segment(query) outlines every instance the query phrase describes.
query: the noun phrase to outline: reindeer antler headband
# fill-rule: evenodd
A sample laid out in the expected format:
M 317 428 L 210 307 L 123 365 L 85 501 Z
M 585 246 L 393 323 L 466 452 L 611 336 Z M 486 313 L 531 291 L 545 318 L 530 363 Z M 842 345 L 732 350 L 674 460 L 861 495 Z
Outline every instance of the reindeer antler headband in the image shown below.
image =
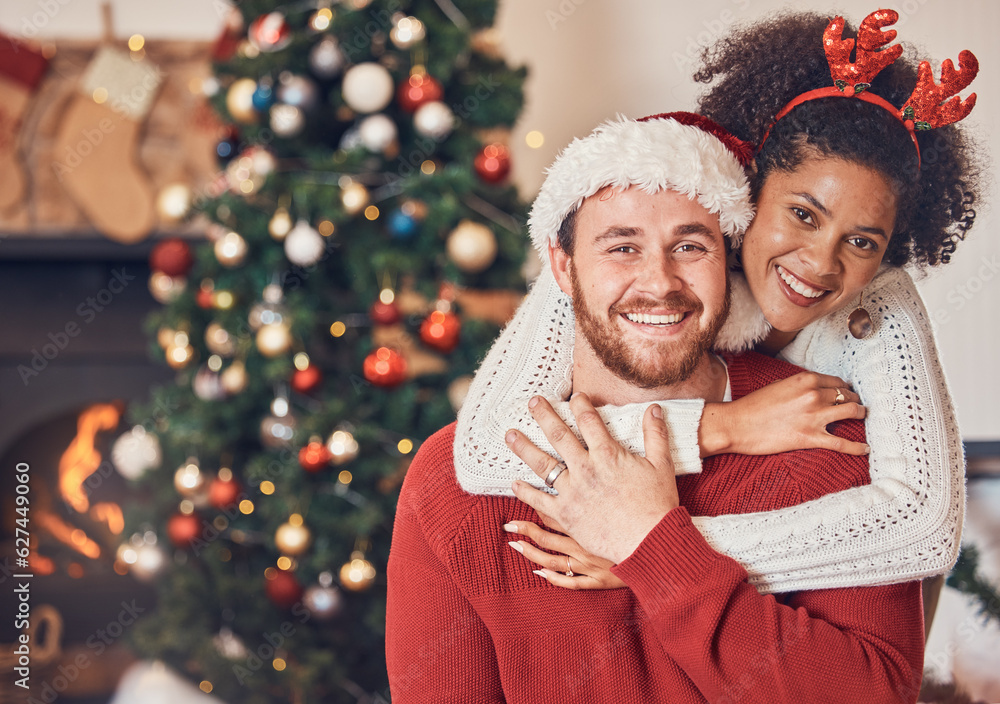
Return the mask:
M 809 91 L 796 97 L 777 113 L 771 126 L 797 106 L 810 100 L 828 97 L 853 97 L 878 106 L 892 113 L 908 130 L 917 152 L 919 169 L 920 153 L 915 131 L 932 129 L 957 122 L 967 116 L 975 106 L 976 95 L 972 94 L 963 102 L 957 93 L 969 86 L 979 71 L 978 59 L 968 50 L 960 51 L 958 71 L 950 59 L 943 61 L 940 84 L 935 83 L 929 62 L 923 61 L 919 64 L 917 85 L 901 110 L 867 90 L 876 75 L 900 57 L 903 49 L 901 45 L 885 46 L 896 38 L 896 30 L 882 30 L 898 21 L 898 12 L 882 9 L 872 13 L 863 20 L 859 28 L 855 61 L 851 63 L 850 56 L 856 40 L 842 38 L 845 22 L 842 17 L 833 18 L 824 32 L 823 42 L 834 85 Z M 770 127 L 761 142 L 762 148 L 770 132 Z

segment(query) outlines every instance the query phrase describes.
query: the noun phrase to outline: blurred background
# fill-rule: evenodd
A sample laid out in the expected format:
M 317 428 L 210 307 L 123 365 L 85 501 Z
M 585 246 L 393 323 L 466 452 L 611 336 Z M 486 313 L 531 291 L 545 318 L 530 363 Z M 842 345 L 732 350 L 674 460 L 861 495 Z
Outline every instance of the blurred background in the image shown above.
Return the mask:
M 856 23 L 876 7 L 859 1 L 706 0 L 686 4 L 631 0 L 418 0 L 266 1 L 182 0 L 3 0 L 0 13 L 0 286 L 7 321 L 0 337 L 0 480 L 3 499 L 0 644 L 16 642 L 12 623 L 18 463 L 30 464 L 30 530 L 40 554 L 33 561 L 33 696 L 47 689 L 64 702 L 247 701 L 372 701 L 389 698 L 381 674 L 379 621 L 394 497 L 409 459 L 423 437 L 451 420 L 475 365 L 538 267 L 522 235 L 526 210 L 558 150 L 606 118 L 693 108 L 699 87 L 690 79 L 700 50 L 738 23 L 784 8 L 843 14 Z M 928 644 L 926 667 L 934 681 L 956 684 L 975 701 L 1000 701 L 1000 605 L 989 598 L 1000 577 L 1000 373 L 992 363 L 1000 337 L 1000 239 L 994 235 L 997 180 L 990 178 L 974 229 L 949 263 L 919 278 L 955 402 L 970 465 L 966 540 L 978 549 L 980 590 L 945 588 Z M 935 64 L 968 48 L 980 58 L 976 111 L 964 122 L 988 154 L 1000 154 L 994 118 L 1000 108 L 1000 4 L 986 0 L 905 0 L 895 3 L 901 39 Z M 163 587 L 170 566 L 189 576 Z

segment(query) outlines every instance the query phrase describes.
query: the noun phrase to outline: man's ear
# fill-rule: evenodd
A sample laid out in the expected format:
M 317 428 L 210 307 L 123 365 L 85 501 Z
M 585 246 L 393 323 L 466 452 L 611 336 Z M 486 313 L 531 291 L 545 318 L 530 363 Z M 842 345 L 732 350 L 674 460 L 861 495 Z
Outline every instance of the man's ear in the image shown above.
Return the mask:
M 572 263 L 571 257 L 557 244 L 548 244 L 548 251 L 551 270 L 557 283 L 562 291 L 572 298 L 572 288 L 570 270 Z

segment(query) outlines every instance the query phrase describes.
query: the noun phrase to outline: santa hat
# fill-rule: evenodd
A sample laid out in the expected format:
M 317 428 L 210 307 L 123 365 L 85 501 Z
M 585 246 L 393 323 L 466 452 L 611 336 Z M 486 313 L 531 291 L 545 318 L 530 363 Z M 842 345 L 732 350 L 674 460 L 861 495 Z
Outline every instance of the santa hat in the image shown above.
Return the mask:
M 546 178 L 532 207 L 529 222 L 530 237 L 543 258 L 547 259 L 548 244 L 557 244 L 557 233 L 564 219 L 581 205 L 584 199 L 607 187 L 624 189 L 635 185 L 649 193 L 670 189 L 695 199 L 710 212 L 719 215 L 721 230 L 736 248 L 753 216 L 748 183 L 743 166 L 749 162 L 754 152 L 753 146 L 733 136 L 707 118 L 687 112 L 673 112 L 633 120 L 622 117 L 602 124 L 586 137 L 576 139 L 567 146 L 548 170 Z

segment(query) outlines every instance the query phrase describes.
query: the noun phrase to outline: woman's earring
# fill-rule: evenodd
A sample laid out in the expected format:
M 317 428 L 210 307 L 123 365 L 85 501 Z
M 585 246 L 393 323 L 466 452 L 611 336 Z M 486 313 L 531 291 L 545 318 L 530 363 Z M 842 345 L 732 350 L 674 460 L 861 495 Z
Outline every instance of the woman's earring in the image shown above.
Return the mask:
M 850 315 L 848 320 L 850 332 L 855 339 L 863 339 L 870 335 L 873 329 L 873 323 L 869 312 L 862 306 L 863 296 L 863 290 L 857 307 Z

